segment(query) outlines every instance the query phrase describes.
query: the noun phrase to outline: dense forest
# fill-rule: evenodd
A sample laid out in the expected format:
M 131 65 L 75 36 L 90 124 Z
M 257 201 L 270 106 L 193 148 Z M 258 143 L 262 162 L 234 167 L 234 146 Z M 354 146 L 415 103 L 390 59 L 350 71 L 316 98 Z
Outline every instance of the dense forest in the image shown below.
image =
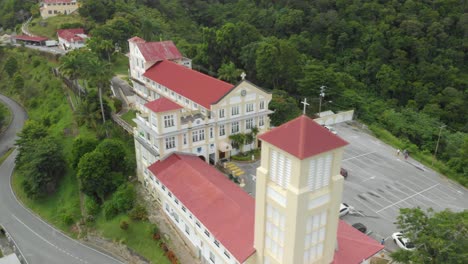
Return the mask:
M 128 38 L 137 35 L 148 40 L 173 40 L 186 57 L 192 58 L 195 68 L 233 83 L 238 82 L 240 72 L 245 71 L 249 80 L 263 87 L 274 91 L 274 99 L 270 107 L 277 110 L 272 123 L 278 124 L 299 114 L 298 103 L 304 97 L 313 102 L 307 113 L 312 116 L 317 112 L 321 85 L 326 86 L 323 109 L 341 110 L 355 108 L 358 119 L 369 125 L 385 129 L 395 136 L 413 153 L 419 152 L 428 155 L 433 153 L 441 131 L 438 158 L 446 163 L 443 173 L 456 173 L 461 182 L 468 184 L 468 67 L 466 63 L 468 47 L 468 0 L 318 0 L 312 1 L 294 0 L 258 1 L 240 0 L 82 0 L 79 14 L 85 18 L 83 25 L 96 40 L 112 40 L 125 50 Z M 31 12 L 31 1 L 4 1 L 0 22 L 4 28 L 11 27 L 11 19 L 4 19 L 5 15 L 15 19 L 16 23 L 21 21 L 23 12 Z

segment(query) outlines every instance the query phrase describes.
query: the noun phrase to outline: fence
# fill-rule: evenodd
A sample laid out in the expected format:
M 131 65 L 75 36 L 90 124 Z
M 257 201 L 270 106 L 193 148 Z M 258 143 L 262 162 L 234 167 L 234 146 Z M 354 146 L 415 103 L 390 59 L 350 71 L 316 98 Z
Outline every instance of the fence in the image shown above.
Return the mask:
M 350 121 L 353 119 L 354 111 L 355 110 L 350 110 L 348 111 L 340 112 L 336 114 L 331 115 L 323 116 L 319 118 L 314 119 L 316 122 L 322 125 L 331 125 L 343 122 Z
M 62 75 L 58 69 L 59 68 L 53 68 L 52 70 L 54 74 L 56 77 L 60 77 L 68 88 L 72 90 L 76 95 L 81 96 L 86 96 L 86 90 L 80 85 L 76 83 L 75 83 L 63 75 Z
M 124 120 L 119 116 L 113 113 L 111 115 L 112 120 L 130 134 L 132 135 L 133 133 L 133 129 L 131 125 L 130 125 Z

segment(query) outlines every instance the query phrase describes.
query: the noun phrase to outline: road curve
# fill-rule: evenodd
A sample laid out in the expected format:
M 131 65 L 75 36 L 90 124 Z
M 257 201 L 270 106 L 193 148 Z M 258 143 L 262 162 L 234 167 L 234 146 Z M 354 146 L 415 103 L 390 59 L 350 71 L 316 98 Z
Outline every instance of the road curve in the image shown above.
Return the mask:
M 0 224 L 6 227 L 17 243 L 23 253 L 29 264 L 41 264 L 45 263 L 52 264 L 106 264 L 123 263 L 118 260 L 106 254 L 89 247 L 65 235 L 36 216 L 23 206 L 16 198 L 11 188 L 10 180 L 14 167 L 14 160 L 17 153 L 15 150 L 3 163 L 0 167 Z M 27 118 L 27 114 L 22 107 L 12 100 L 0 94 L 0 101 L 10 108 L 13 114 L 13 119 L 10 125 L 5 132 L 0 135 L 0 153 L 3 153 L 14 145 L 16 137 L 16 133 L 22 129 L 24 123 Z

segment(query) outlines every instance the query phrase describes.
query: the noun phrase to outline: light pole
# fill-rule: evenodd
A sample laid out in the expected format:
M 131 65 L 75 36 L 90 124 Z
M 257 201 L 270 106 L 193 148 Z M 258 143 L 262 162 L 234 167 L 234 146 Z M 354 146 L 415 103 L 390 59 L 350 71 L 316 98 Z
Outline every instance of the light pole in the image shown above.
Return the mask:
M 321 115 L 321 107 L 322 99 L 325 95 L 324 90 L 325 92 L 326 86 L 322 85 L 320 88 L 319 101 L 319 111 L 318 115 L 320 119 Z
M 441 133 L 442 129 L 446 126 L 445 125 L 441 125 L 443 126 L 440 126 L 439 130 L 438 139 L 436 145 L 435 151 L 432 159 L 432 165 L 433 165 L 435 160 L 438 149 L 440 139 L 441 135 Z

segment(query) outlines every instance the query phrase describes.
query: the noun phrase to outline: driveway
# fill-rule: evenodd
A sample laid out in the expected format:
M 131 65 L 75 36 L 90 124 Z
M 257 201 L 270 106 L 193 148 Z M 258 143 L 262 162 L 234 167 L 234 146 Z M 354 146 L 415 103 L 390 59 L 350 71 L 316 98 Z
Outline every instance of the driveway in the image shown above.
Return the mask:
M 14 161 L 17 154 L 15 150 L 0 166 L 0 224 L 6 228 L 16 242 L 23 253 L 29 264 L 41 264 L 45 263 L 56 264 L 91 264 L 98 263 L 102 264 L 119 263 L 123 263 L 116 259 L 70 238 L 46 223 L 34 215 L 30 210 L 25 208 L 15 197 L 11 188 L 10 180 L 14 167 Z M 12 122 L 8 129 L 0 135 L 0 153 L 3 153 L 14 145 L 16 135 L 22 128 L 27 117 L 25 112 L 17 103 L 0 94 L 0 100 L 8 106 L 14 115 Z
M 349 175 L 344 184 L 343 201 L 353 207 L 352 213 L 342 217 L 345 221 L 351 224 L 360 222 L 366 225 L 369 235 L 379 241 L 385 239 L 386 250 L 393 251 L 397 249 L 390 235 L 398 230 L 394 223 L 399 213 L 399 208 L 407 208 L 420 207 L 425 209 L 430 208 L 439 211 L 449 208 L 454 211 L 461 211 L 468 208 L 468 193 L 467 189 L 458 184 L 453 182 L 431 170 L 410 158 L 406 161 L 402 155 L 396 156 L 396 150 L 358 128 L 348 124 L 343 123 L 335 126 L 339 136 L 351 143 L 345 149 L 342 166 L 348 170 Z M 256 168 L 260 165 L 258 160 L 256 163 L 235 163 L 246 172 L 244 176 L 246 184 L 243 188 L 250 194 L 255 195 L 255 182 Z

